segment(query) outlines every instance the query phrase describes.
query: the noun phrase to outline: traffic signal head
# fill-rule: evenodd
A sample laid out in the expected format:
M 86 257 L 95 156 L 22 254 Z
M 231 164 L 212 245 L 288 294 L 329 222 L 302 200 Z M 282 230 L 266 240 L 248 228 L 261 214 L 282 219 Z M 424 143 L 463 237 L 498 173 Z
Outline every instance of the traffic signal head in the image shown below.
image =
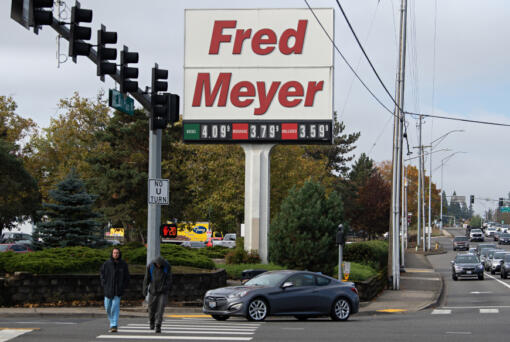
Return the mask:
M 139 56 L 137 52 L 129 52 L 127 47 L 125 45 L 121 52 L 121 56 L 120 85 L 120 92 L 124 93 L 131 92 L 136 92 L 138 89 L 138 82 L 130 79 L 138 79 L 138 68 L 128 66 L 129 63 L 138 63 L 139 59 Z
M 499 198 L 499 207 L 503 207 L 504 206 L 503 203 L 503 198 Z
M 81 55 L 88 55 L 90 52 L 91 44 L 80 41 L 83 40 L 89 40 L 91 37 L 91 28 L 87 27 L 79 26 L 79 22 L 92 22 L 92 10 L 80 8 L 80 3 L 76 1 L 76 5 L 72 7 L 71 16 L 69 44 L 69 54 L 73 59 L 74 62 L 76 62 L 76 56 Z
M 111 60 L 115 60 L 117 57 L 117 50 L 113 48 L 107 48 L 105 44 L 113 44 L 117 43 L 117 32 L 108 32 L 103 24 L 101 25 L 101 29 L 97 31 L 98 48 L 97 53 L 97 76 L 100 76 L 102 81 L 104 81 L 104 74 L 115 74 L 117 69 L 116 64 L 108 61 Z
M 474 195 L 470 195 L 470 203 L 473 204 L 474 204 Z
M 51 25 L 53 21 L 52 6 L 53 8 L 53 0 L 11 0 L 11 18 L 19 23 L 26 28 L 34 27 L 34 33 L 38 34 L 39 27 L 43 25 Z
M 168 82 L 166 81 L 168 78 L 168 70 L 160 69 L 159 70 L 158 64 L 155 64 L 155 66 L 152 70 L 152 75 L 151 90 L 152 94 L 155 94 L 162 91 L 163 92 L 167 91 L 168 87 Z
M 177 226 L 175 223 L 171 223 L 169 224 L 162 224 L 160 227 L 160 236 L 162 239 L 167 238 L 167 239 L 170 238 L 170 239 L 178 237 L 177 236 Z
M 338 227 L 338 229 L 336 235 L 336 244 L 338 245 L 342 245 L 342 247 L 345 243 L 344 234 L 344 229 L 342 224 L 341 223 Z
M 175 94 L 166 93 L 164 94 L 154 94 L 151 96 L 151 100 L 153 112 L 150 121 L 150 130 L 165 129 L 168 123 L 172 124 L 179 121 L 179 96 Z

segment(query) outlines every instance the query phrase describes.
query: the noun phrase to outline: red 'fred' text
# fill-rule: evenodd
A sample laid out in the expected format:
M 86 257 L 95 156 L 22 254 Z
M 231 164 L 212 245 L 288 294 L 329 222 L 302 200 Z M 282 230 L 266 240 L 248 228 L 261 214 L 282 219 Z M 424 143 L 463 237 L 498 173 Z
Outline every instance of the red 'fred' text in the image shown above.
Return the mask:
M 198 73 L 192 104 L 193 107 L 200 107 L 202 103 L 202 97 L 204 97 L 206 107 L 212 107 L 217 100 L 217 107 L 225 107 L 228 99 L 236 107 L 243 108 L 252 104 L 257 96 L 259 101 L 259 106 L 255 108 L 253 114 L 258 115 L 262 115 L 266 113 L 277 94 L 278 101 L 283 107 L 290 108 L 298 106 L 304 101 L 304 107 L 312 107 L 317 93 L 323 90 L 324 81 L 309 81 L 305 89 L 299 81 L 288 81 L 282 84 L 280 81 L 273 81 L 266 86 L 266 82 L 260 81 L 253 83 L 249 81 L 241 81 L 233 85 L 232 90 L 230 87 L 232 73 L 220 73 L 212 89 L 211 84 L 210 73 Z
M 308 20 L 299 20 L 296 29 L 292 28 L 283 31 L 279 39 L 274 31 L 269 28 L 263 28 L 253 33 L 251 28 L 245 29 L 236 29 L 237 25 L 237 20 L 216 20 L 214 23 L 209 50 L 209 55 L 219 54 L 220 45 L 229 43 L 232 47 L 232 54 L 241 54 L 245 40 L 251 40 L 251 48 L 254 53 L 260 55 L 267 55 L 274 51 L 277 44 L 280 52 L 285 55 L 296 54 L 302 54 Z M 232 33 L 225 33 L 228 29 L 232 30 L 235 29 L 234 38 L 232 43 Z M 295 39 L 292 46 L 289 46 L 291 36 Z

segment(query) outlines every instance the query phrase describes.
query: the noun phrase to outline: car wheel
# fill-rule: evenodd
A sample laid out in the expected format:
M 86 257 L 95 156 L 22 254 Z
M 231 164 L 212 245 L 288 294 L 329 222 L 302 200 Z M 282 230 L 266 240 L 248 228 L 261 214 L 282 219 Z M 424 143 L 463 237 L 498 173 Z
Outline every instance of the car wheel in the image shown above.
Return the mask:
M 507 279 L 507 273 L 505 272 L 501 272 L 501 278 L 506 279 Z
M 296 315 L 294 316 L 297 320 L 302 321 L 304 321 L 308 319 L 310 317 L 303 315 Z
M 256 321 L 260 321 L 264 320 L 267 316 L 268 312 L 268 306 L 266 302 L 262 299 L 260 298 L 256 298 L 249 302 L 248 309 L 247 317 L 249 320 Z
M 496 273 L 494 269 L 491 269 L 490 273 L 493 275 Z
M 453 251 L 456 251 L 456 248 L 454 246 Z
M 331 316 L 332 320 L 339 321 L 344 321 L 348 319 L 350 315 L 351 311 L 351 307 L 350 303 L 346 298 L 342 297 L 341 297 L 337 299 L 336 300 L 333 304 L 331 312 Z
M 224 321 L 230 318 L 230 316 L 226 315 L 211 315 L 214 319 L 220 321 Z
M 484 275 L 482 274 L 480 275 L 478 275 L 478 280 L 484 280 Z
M 459 280 L 458 279 L 458 277 L 454 274 L 452 274 L 452 279 L 455 281 Z

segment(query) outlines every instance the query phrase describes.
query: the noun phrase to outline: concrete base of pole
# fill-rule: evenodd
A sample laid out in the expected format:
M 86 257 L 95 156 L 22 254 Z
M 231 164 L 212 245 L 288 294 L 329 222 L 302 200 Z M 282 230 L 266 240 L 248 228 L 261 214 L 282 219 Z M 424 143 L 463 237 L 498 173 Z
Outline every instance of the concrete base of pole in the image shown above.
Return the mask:
M 245 152 L 245 229 L 244 246 L 245 250 L 249 251 L 253 250 L 258 251 L 262 263 L 268 263 L 268 242 L 270 211 L 270 153 L 274 144 L 262 145 L 241 145 Z

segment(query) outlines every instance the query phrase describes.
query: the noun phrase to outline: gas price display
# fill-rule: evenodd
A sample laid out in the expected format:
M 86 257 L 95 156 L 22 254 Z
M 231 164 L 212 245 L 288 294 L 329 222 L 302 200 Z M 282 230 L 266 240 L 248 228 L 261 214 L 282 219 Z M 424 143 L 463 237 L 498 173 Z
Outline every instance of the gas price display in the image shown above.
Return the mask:
M 266 143 L 270 142 L 281 143 L 296 143 L 331 144 L 332 138 L 332 121 L 311 121 L 289 122 L 262 121 L 232 122 L 219 121 L 195 122 L 185 121 L 183 129 L 183 140 L 188 143 Z

